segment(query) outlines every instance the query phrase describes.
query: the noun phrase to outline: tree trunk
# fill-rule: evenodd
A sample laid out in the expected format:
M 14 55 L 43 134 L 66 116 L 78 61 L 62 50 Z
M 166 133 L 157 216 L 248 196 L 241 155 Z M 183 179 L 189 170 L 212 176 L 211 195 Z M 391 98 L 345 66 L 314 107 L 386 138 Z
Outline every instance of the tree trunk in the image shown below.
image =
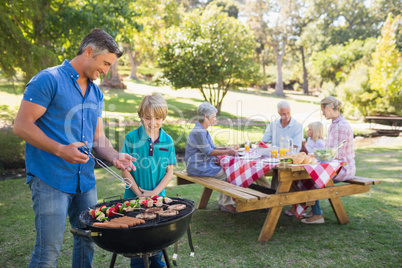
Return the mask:
M 138 54 L 140 54 L 136 51 L 131 51 L 130 46 L 129 44 L 124 45 L 126 46 L 127 53 L 129 57 L 130 63 L 130 76 L 128 76 L 132 79 L 138 80 L 137 74 L 137 67 L 141 64 L 142 60 L 138 60 Z
M 262 57 L 261 55 L 262 61 L 263 74 L 264 80 L 266 76 L 265 59 L 264 54 L 265 53 L 262 53 Z
M 122 81 L 120 76 L 118 73 L 118 65 L 117 60 L 116 60 L 109 70 L 109 74 L 105 77 L 104 81 L 100 84 L 100 87 L 112 88 L 121 89 L 126 89 L 127 87 Z
M 132 53 L 132 52 L 128 47 L 128 52 L 130 63 L 131 68 L 130 69 L 130 78 L 133 79 L 138 80 L 138 78 L 136 74 L 138 65 L 136 61 L 136 52 Z
M 135 65 L 135 60 L 133 64 L 131 64 L 130 73 L 130 78 L 133 79 L 138 80 L 138 78 L 136 74 L 138 65 L 136 63 Z
M 276 61 L 277 67 L 277 77 L 275 89 L 275 94 L 278 96 L 285 96 L 285 95 L 283 91 L 283 87 L 282 70 L 282 60 L 280 59 Z
M 280 56 L 278 46 L 274 46 L 275 58 L 276 58 L 277 74 L 277 78 L 275 88 L 275 94 L 278 96 L 284 97 L 285 95 L 283 91 L 283 85 L 282 72 L 282 68 L 283 52 Z
M 277 79 L 275 89 L 275 93 L 276 95 L 281 97 L 285 97 L 283 90 L 282 67 L 283 60 L 285 53 L 285 49 L 287 40 L 287 36 L 285 34 L 282 38 L 281 43 L 279 42 L 273 45 L 274 50 L 275 54 L 277 69 Z
M 303 91 L 305 95 L 307 95 L 309 94 L 308 85 L 307 71 L 305 61 L 304 48 L 302 45 L 300 48 L 302 56 L 303 73 Z

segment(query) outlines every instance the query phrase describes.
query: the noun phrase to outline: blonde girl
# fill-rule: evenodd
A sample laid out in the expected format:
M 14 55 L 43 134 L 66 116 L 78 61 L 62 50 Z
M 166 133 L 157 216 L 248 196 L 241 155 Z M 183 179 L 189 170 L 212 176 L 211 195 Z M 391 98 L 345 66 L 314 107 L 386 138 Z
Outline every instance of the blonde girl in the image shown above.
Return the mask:
M 325 148 L 325 143 L 323 139 L 323 124 L 320 122 L 314 122 L 308 125 L 307 137 L 308 135 L 307 141 L 305 146 L 309 154 L 314 152 L 314 149 L 319 148 Z

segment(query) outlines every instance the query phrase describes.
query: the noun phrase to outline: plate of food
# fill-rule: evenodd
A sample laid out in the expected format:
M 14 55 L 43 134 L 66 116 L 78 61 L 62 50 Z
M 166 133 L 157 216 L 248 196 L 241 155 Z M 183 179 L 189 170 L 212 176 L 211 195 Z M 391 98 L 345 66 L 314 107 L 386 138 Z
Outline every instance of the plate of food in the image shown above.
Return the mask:
M 317 160 L 314 156 L 310 155 L 307 155 L 303 152 L 299 152 L 301 153 L 293 154 L 295 155 L 285 156 L 280 158 L 280 163 L 286 164 L 301 165 L 317 164 Z
M 281 161 L 277 158 L 265 158 L 264 157 L 263 162 L 272 163 L 278 163 Z
M 261 158 L 261 155 L 252 154 L 254 155 L 252 155 L 249 154 L 239 157 L 244 160 L 253 160 Z

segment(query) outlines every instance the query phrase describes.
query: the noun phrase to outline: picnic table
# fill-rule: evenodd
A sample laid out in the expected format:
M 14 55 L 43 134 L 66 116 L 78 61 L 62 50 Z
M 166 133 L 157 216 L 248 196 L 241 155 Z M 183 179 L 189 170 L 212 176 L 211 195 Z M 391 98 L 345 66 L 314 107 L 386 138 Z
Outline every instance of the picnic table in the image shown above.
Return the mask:
M 332 179 L 333 174 L 341 168 L 343 163 L 339 162 L 331 165 L 332 170 L 329 175 L 321 163 L 311 169 L 311 164 L 307 169 L 302 165 L 284 165 L 277 163 L 273 163 L 263 158 L 257 159 L 247 159 L 230 156 L 224 156 L 219 158 L 221 164 L 228 176 L 228 182 L 224 182 L 214 178 L 189 176 L 185 171 L 180 171 L 174 172 L 178 180 L 178 184 L 197 183 L 205 187 L 197 208 L 202 209 L 206 207 L 213 190 L 233 197 L 236 201 L 236 212 L 243 212 L 262 209 L 269 209 L 258 239 L 260 243 L 266 242 L 272 238 L 275 229 L 284 206 L 289 205 L 293 205 L 302 203 L 311 205 L 317 200 L 328 199 L 340 225 L 341 224 L 348 224 L 349 220 L 340 197 L 355 194 L 364 193 L 370 191 L 370 185 L 382 183 L 381 181 L 365 178 L 357 177 L 344 183 L 340 183 L 335 185 Z M 273 180 L 277 182 L 277 188 L 270 191 L 262 191 L 251 189 L 252 183 L 264 174 L 267 176 L 273 176 Z M 315 189 L 306 189 L 298 191 L 291 191 L 293 182 L 301 180 L 312 180 L 311 173 L 323 186 Z

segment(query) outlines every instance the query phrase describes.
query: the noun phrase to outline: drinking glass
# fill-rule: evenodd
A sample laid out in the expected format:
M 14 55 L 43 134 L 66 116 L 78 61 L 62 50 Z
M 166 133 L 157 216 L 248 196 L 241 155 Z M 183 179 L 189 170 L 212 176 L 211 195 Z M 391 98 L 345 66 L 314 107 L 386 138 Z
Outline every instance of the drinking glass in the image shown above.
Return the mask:
M 272 146 L 272 157 L 274 158 L 278 158 L 278 146 Z
M 249 151 L 250 149 L 250 143 L 251 142 L 247 141 L 245 143 L 245 151 Z

